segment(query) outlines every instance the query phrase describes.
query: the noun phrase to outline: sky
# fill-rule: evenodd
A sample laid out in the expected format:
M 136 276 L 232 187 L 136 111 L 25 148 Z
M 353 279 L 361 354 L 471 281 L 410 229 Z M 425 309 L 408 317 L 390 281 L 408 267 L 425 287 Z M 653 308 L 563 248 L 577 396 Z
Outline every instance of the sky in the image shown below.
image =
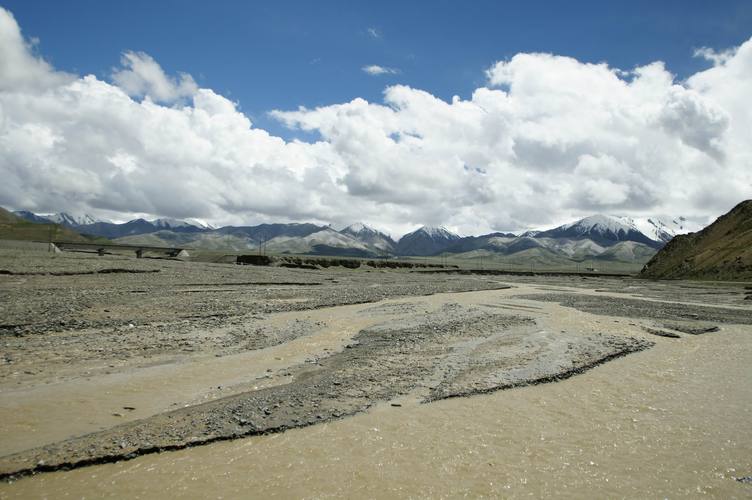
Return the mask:
M 198 2 L 0 1 L 0 176 L 0 206 L 43 212 L 67 211 L 123 220 L 139 215 L 202 219 L 218 225 L 269 222 L 367 223 L 398 236 L 423 224 L 444 225 L 463 234 L 545 227 L 595 213 L 637 216 L 680 215 L 707 222 L 752 195 L 752 40 L 752 2 L 416 2 Z

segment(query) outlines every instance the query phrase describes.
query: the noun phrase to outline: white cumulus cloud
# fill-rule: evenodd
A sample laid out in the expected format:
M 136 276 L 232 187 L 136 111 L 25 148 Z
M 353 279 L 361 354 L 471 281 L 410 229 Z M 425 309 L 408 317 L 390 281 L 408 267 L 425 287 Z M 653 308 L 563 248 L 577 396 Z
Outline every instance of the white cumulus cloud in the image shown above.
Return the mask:
M 375 76 L 387 74 L 398 74 L 400 70 L 393 68 L 376 65 L 368 65 L 361 67 L 362 71 L 370 75 Z
M 365 219 L 398 235 L 418 224 L 443 224 L 464 234 L 542 226 L 597 212 L 639 215 L 665 213 L 700 218 L 720 214 L 743 199 L 752 197 L 752 108 L 747 104 L 752 90 L 752 39 L 709 60 L 709 68 L 680 81 L 659 61 L 627 71 L 548 53 L 520 54 L 489 66 L 487 83 L 467 96 L 445 101 L 424 90 L 401 85 L 386 87 L 382 103 L 359 98 L 312 109 L 274 110 L 270 115 L 289 127 L 316 133 L 316 142 L 286 141 L 258 128 L 231 101 L 208 88 L 200 88 L 189 75 L 170 76 L 146 53 L 126 52 L 109 82 L 90 75 L 71 75 L 56 70 L 35 53 L 10 13 L 0 8 L 0 206 L 44 212 L 66 210 L 116 218 L 118 213 L 204 219 L 216 224 L 256 223 L 269 220 L 329 222 L 339 225 Z
M 61 84 L 70 80 L 74 77 L 55 70 L 43 59 L 32 54 L 32 48 L 35 43 L 28 42 L 24 39 L 13 15 L 0 7 L 0 77 L 0 91 L 11 92 L 18 89 L 36 89 L 49 85 Z
M 134 52 L 128 51 L 123 54 L 121 60 L 122 68 L 115 70 L 111 76 L 117 85 L 131 96 L 140 97 L 147 96 L 156 101 L 169 102 L 193 95 L 199 88 L 191 76 L 187 74 L 182 74 L 177 78 L 172 78 L 165 74 L 160 65 L 150 56 L 142 52 Z

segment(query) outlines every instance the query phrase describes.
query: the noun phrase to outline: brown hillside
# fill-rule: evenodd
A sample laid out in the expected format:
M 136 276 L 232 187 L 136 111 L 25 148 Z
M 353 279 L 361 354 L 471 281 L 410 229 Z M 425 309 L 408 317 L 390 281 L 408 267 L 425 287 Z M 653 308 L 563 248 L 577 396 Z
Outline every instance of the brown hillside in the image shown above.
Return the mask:
M 85 242 L 90 240 L 70 229 L 57 224 L 43 224 L 35 223 L 25 220 L 0 207 L 0 239 L 11 240 L 40 241 L 45 242 L 51 240 L 59 240 L 77 242 Z
M 18 223 L 21 219 L 12 213 L 0 207 L 0 224 L 13 224 Z
M 752 281 L 752 200 L 747 200 L 740 203 L 729 212 L 701 231 L 675 237 L 646 264 L 641 273 L 641 277 L 654 278 L 683 278 Z

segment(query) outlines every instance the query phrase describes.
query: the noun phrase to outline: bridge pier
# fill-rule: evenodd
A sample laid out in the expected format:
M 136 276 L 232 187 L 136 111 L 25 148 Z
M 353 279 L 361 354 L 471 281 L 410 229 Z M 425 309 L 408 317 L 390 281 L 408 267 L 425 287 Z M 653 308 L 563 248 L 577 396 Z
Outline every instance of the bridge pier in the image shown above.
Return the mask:
M 124 245 L 105 243 L 98 243 L 53 241 L 49 243 L 56 248 L 56 251 L 68 251 L 94 253 L 100 256 L 103 256 L 114 252 L 118 253 L 131 252 L 135 253 L 136 258 L 143 258 L 145 252 L 156 253 L 173 257 L 177 256 L 188 255 L 184 248 L 176 247 L 164 247 L 133 245 Z

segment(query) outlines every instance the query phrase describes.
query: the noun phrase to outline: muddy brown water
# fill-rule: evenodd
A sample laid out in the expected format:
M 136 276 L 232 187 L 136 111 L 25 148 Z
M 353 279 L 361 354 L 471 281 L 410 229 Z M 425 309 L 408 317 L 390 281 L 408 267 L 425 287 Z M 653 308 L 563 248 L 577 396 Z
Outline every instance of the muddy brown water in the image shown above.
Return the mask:
M 111 497 L 160 498 L 171 496 L 205 498 L 448 497 L 620 497 L 665 498 L 688 497 L 743 498 L 752 496 L 752 487 L 733 478 L 752 475 L 752 332 L 750 326 L 724 325 L 719 333 L 675 339 L 654 338 L 654 348 L 609 362 L 585 373 L 560 382 L 422 404 L 410 397 L 380 405 L 363 414 L 328 423 L 267 436 L 258 436 L 69 471 L 43 474 L 0 485 L 1 498 L 102 498 Z M 542 327 L 645 335 L 637 321 L 588 314 L 554 304 L 512 299 L 509 290 L 435 296 L 419 299 L 432 308 L 447 300 L 531 311 Z M 353 332 L 340 326 L 320 333 L 327 342 L 315 346 L 298 344 L 297 356 L 343 343 Z M 370 318 L 357 312 L 369 306 L 363 304 L 336 318 Z M 280 361 L 279 351 L 264 362 Z M 187 387 L 192 397 L 205 397 Z

